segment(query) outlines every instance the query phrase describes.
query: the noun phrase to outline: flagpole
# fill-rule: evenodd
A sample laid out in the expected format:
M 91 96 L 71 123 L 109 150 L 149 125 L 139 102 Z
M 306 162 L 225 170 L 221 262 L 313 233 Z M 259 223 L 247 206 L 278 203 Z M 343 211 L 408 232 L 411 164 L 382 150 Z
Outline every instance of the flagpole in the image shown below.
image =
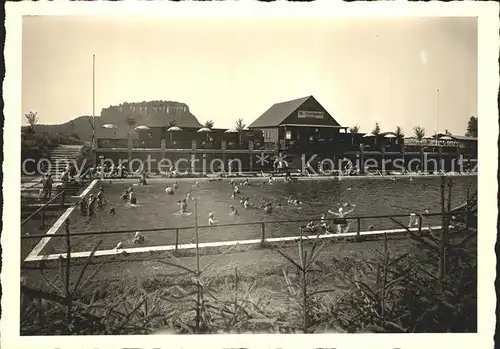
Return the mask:
M 436 145 L 437 147 L 438 135 L 439 120 L 440 108 L 440 91 L 441 90 L 437 89 L 437 112 L 436 129 Z
M 94 147 L 95 137 L 95 54 L 93 54 L 93 88 L 93 97 L 92 118 L 92 147 Z

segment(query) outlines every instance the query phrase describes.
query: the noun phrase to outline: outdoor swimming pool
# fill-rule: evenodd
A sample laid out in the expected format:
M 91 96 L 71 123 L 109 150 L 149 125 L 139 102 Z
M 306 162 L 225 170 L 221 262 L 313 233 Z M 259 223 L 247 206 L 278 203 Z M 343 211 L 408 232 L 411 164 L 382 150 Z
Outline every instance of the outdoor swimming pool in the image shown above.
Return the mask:
M 174 195 L 166 195 L 165 188 L 172 184 L 173 180 L 153 180 L 146 186 L 133 185 L 138 201 L 137 206 L 133 207 L 120 198 L 123 191 L 136 182 L 126 181 L 105 181 L 95 187 L 102 186 L 108 203 L 102 211 L 97 211 L 94 219 L 81 216 L 77 208 L 70 217 L 71 232 L 97 231 L 134 230 L 130 233 L 71 237 L 72 252 L 91 250 L 99 240 L 103 240 L 99 249 L 113 249 L 120 240 L 124 247 L 138 247 L 132 241 L 135 231 L 150 228 L 178 228 L 195 226 L 195 214 L 184 216 L 176 214 L 179 210 L 178 200 L 185 198 L 188 192 L 192 192 L 192 197 L 198 200 L 198 226 L 208 226 L 208 216 L 211 211 L 220 224 L 243 223 L 239 226 L 199 228 L 199 243 L 207 242 L 258 239 L 261 235 L 261 226 L 248 223 L 283 220 L 318 219 L 330 209 L 336 210 L 342 204 L 347 202 L 357 206 L 351 216 L 371 216 L 375 215 L 421 213 L 426 209 L 432 212 L 440 212 L 440 177 L 419 177 L 377 178 L 346 178 L 340 181 L 335 179 L 321 180 L 303 180 L 286 183 L 282 180 L 271 184 L 261 180 L 252 180 L 250 186 L 242 187 L 240 196 L 248 197 L 253 204 L 265 201 L 274 203 L 274 211 L 270 214 L 258 209 L 245 209 L 239 199 L 231 200 L 232 187 L 228 180 L 216 181 L 200 180 L 198 186 L 193 187 L 196 180 L 181 180 Z M 465 202 L 467 186 L 473 193 L 477 186 L 477 176 L 453 176 L 452 207 Z M 299 227 L 305 223 L 266 223 L 266 237 L 292 236 L 299 234 Z M 162 230 L 155 232 L 144 232 L 146 242 L 140 246 L 152 246 L 175 244 L 175 230 Z M 400 228 L 397 224 L 388 219 L 362 219 L 361 231 Z M 65 238 L 52 238 L 40 253 L 45 254 L 64 252 Z M 178 244 L 187 244 L 194 240 L 194 229 L 180 229 Z M 286 203 L 290 195 L 304 202 L 298 206 Z M 238 207 L 239 215 L 229 215 L 230 204 Z M 428 224 L 440 225 L 439 217 L 428 219 Z M 194 199 L 188 202 L 188 211 L 194 212 Z M 355 221 L 350 224 L 350 231 L 356 231 L 357 225 Z M 108 210 L 115 207 L 116 215 L 109 215 Z M 65 233 L 62 227 L 58 233 Z M 335 216 L 328 214 L 329 220 Z M 400 220 L 406 224 L 408 219 Z

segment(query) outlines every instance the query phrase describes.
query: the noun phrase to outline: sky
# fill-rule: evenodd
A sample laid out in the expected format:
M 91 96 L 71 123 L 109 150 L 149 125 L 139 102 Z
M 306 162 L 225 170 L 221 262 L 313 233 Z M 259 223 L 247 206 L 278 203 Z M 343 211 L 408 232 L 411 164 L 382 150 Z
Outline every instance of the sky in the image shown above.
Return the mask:
M 454 134 L 464 134 L 468 119 L 477 115 L 477 20 L 473 18 L 404 18 L 367 19 L 288 18 L 188 19 L 162 18 L 40 16 L 23 18 L 22 69 L 22 112 L 37 111 L 41 124 L 59 124 L 82 115 L 92 115 L 92 57 L 95 53 L 95 114 L 99 115 L 102 108 L 126 102 L 154 100 L 170 100 L 186 103 L 201 123 L 213 119 L 216 128 L 233 127 L 239 117 L 248 125 L 275 103 L 311 95 L 315 97 L 342 126 L 360 125 L 361 132 L 370 132 L 378 121 L 383 131 L 393 131 L 398 124 L 410 136 L 415 125 L 425 126 L 428 134 L 447 130 Z

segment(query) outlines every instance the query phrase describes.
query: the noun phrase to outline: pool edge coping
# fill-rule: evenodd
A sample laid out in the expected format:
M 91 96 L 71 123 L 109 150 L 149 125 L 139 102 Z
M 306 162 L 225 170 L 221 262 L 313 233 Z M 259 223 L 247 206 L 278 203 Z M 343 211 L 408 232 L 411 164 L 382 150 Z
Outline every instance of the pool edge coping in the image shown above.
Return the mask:
M 44 249 L 51 239 L 51 235 L 53 235 L 57 232 L 68 217 L 72 214 L 76 207 L 73 206 L 66 209 L 63 213 L 46 233 L 47 236 L 41 239 L 24 260 L 25 262 L 30 261 L 40 256 L 40 252 Z M 99 179 L 94 179 L 91 183 L 78 197 L 80 199 L 85 199 L 86 197 L 99 181 Z
M 289 236 L 287 237 L 281 237 L 261 239 L 238 240 L 211 242 L 197 244 L 199 248 L 220 247 L 226 246 L 245 245 L 259 244 L 263 242 L 268 243 L 287 241 L 295 241 L 300 240 L 301 236 Z M 112 256 L 124 254 L 134 254 L 152 252 L 160 252 L 176 250 L 175 245 L 162 245 L 158 246 L 150 246 L 119 249 L 111 249 L 96 251 L 94 257 L 107 256 Z M 355 237 L 358 235 L 356 231 L 349 233 L 342 233 L 315 235 L 306 235 L 301 237 L 305 240 L 323 239 L 330 238 Z M 35 262 L 52 260 L 56 260 L 61 257 L 65 257 L 67 253 L 56 253 L 54 254 L 29 256 L 23 261 L 28 262 Z M 392 229 L 373 231 L 368 231 L 360 232 L 359 236 L 378 236 L 386 234 L 394 234 L 407 232 L 407 228 Z M 90 257 L 91 251 L 83 251 L 70 254 L 71 258 L 85 258 Z M 189 250 L 197 248 L 195 243 L 181 244 L 177 246 L 177 250 Z M 430 227 L 423 227 L 422 231 L 438 230 L 442 228 L 441 226 L 434 226 Z M 408 228 L 409 231 L 416 232 L 419 228 Z

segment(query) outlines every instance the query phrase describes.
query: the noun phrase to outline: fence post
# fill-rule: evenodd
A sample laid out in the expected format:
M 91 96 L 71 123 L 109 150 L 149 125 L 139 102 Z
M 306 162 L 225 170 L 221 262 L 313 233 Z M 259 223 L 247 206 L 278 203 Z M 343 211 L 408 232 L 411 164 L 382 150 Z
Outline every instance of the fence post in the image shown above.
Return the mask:
M 41 224 L 40 229 L 44 229 L 45 225 L 45 209 L 46 208 L 42 207 L 41 212 Z
M 178 250 L 178 242 L 179 234 L 179 230 L 177 227 L 175 234 L 175 252 L 179 251 Z
M 265 223 L 263 222 L 261 222 L 261 247 L 264 247 L 265 243 Z
M 361 241 L 361 237 L 360 233 L 361 231 L 361 219 L 359 216 L 357 219 L 357 232 L 356 239 L 354 239 L 358 242 Z
M 70 261 L 71 255 L 70 232 L 70 222 L 67 218 L 65 227 L 66 233 L 66 246 L 67 250 L 66 257 L 66 262 L 65 285 L 65 296 L 67 304 L 67 319 L 70 323 L 72 316 L 71 312 L 72 304 L 72 296 L 70 290 Z
M 42 299 L 40 296 L 38 299 L 38 320 L 40 324 L 43 324 L 44 320 L 43 315 L 42 303 Z M 41 260 L 39 264 L 39 269 L 41 274 L 45 268 L 45 261 L 43 260 Z
M 441 176 L 441 232 L 441 236 L 439 244 L 439 264 L 438 268 L 439 280 L 442 280 L 445 274 L 445 267 L 444 252 L 446 244 L 445 239 L 445 227 L 446 223 L 445 212 L 445 176 Z
M 418 225 L 418 236 L 422 237 L 422 227 L 424 216 L 422 215 L 420 215 Z M 429 233 L 430 235 L 430 230 Z
M 466 192 L 466 215 L 465 219 L 466 227 L 467 231 L 469 231 L 469 224 L 470 206 L 470 192 L 469 187 L 467 187 Z
M 65 190 L 66 189 L 62 188 L 61 199 L 61 209 L 64 209 L 65 197 Z

